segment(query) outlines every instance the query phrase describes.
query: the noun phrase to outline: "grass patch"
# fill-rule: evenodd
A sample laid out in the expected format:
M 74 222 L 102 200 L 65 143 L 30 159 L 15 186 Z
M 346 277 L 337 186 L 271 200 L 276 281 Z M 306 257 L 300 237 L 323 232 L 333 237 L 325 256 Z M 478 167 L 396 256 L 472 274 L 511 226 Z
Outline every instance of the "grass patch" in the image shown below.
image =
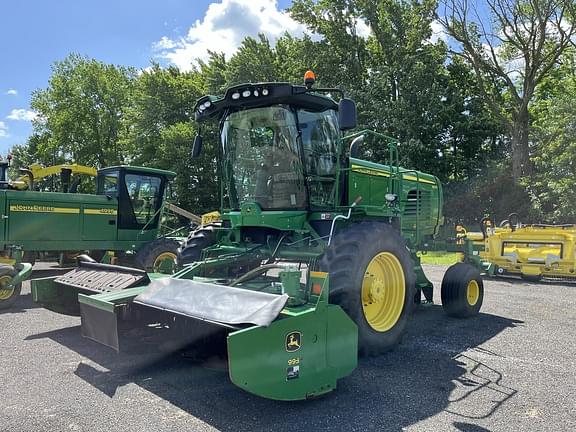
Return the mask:
M 432 252 L 428 252 L 424 254 L 420 252 L 418 255 L 421 259 L 421 264 L 451 265 L 461 261 L 461 254 L 452 252 L 434 251 Z

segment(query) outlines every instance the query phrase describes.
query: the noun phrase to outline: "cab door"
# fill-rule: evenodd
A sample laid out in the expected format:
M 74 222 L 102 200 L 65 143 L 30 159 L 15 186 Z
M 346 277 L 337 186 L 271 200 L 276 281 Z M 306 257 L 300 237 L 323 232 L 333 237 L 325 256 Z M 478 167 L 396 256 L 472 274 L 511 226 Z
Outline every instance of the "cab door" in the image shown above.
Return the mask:
M 119 240 L 151 240 L 156 238 L 157 232 L 160 222 L 160 216 L 162 205 L 165 186 L 165 181 L 164 177 L 160 175 L 148 174 L 126 171 L 121 177 L 119 195 L 119 209 L 118 216 Z

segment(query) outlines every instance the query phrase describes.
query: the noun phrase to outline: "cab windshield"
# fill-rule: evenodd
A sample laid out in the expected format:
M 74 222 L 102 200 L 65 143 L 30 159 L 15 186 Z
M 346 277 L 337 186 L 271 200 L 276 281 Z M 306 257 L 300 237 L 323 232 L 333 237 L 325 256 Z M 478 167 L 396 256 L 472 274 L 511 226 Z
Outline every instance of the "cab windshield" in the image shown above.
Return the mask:
M 248 202 L 257 202 L 264 210 L 277 209 L 303 209 L 307 207 L 307 200 L 304 182 L 304 174 L 298 144 L 298 129 L 294 112 L 288 106 L 279 105 L 275 106 L 250 109 L 231 113 L 224 120 L 221 133 L 224 158 L 224 175 L 227 194 L 231 209 L 239 209 L 242 204 Z

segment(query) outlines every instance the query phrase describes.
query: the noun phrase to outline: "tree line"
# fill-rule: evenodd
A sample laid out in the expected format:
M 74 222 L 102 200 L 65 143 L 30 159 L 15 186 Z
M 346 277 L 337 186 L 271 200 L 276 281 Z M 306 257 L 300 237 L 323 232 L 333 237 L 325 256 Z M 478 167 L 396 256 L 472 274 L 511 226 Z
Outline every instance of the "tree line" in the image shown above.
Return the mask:
M 174 189 L 179 205 L 199 214 L 219 207 L 216 156 L 218 137 L 217 125 L 203 129 L 204 151 L 199 159 L 190 158 L 190 149 L 198 127 L 193 121 L 194 102 L 204 94 L 221 95 L 228 86 L 248 82 L 282 81 L 301 84 L 303 73 L 310 68 L 317 74 L 318 85 L 342 88 L 357 103 L 360 128 L 376 129 L 400 140 L 401 165 L 437 175 L 445 185 L 445 213 L 450 220 L 476 221 L 488 213 L 500 219 L 515 211 L 526 221 L 553 222 L 576 222 L 575 194 L 576 154 L 575 97 L 574 2 L 570 0 L 485 0 L 487 14 L 476 12 L 480 1 L 471 5 L 465 0 L 399 0 L 295 0 L 289 10 L 292 17 L 309 28 L 314 36 L 296 37 L 286 34 L 273 44 L 263 35 L 245 39 L 235 54 L 227 59 L 222 53 L 210 52 L 207 61 L 196 61 L 189 72 L 154 63 L 145 70 L 110 64 L 75 54 L 54 63 L 48 86 L 33 93 L 31 106 L 38 114 L 28 141 L 12 150 L 19 166 L 37 162 L 49 165 L 71 161 L 97 167 L 126 164 L 158 167 L 177 171 Z M 360 34 L 360 25 L 371 29 L 369 36 Z M 440 38 L 433 30 L 443 28 Z M 377 142 L 372 153 L 378 154 Z

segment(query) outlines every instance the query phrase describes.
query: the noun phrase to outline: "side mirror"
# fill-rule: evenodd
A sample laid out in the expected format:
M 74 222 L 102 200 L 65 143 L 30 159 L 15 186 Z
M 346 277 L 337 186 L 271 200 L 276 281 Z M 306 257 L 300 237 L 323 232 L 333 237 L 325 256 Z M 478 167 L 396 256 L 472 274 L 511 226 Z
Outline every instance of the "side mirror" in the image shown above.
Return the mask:
M 340 100 L 338 109 L 340 129 L 344 131 L 345 130 L 354 129 L 357 125 L 357 119 L 356 106 L 354 101 L 350 99 L 344 98 Z
M 359 153 L 359 147 L 363 144 L 364 140 L 364 135 L 360 135 L 353 140 L 350 146 L 350 157 L 355 158 L 357 158 Z
M 192 149 L 191 156 L 192 158 L 196 158 L 201 154 L 202 146 L 202 136 L 198 134 L 195 137 Z

